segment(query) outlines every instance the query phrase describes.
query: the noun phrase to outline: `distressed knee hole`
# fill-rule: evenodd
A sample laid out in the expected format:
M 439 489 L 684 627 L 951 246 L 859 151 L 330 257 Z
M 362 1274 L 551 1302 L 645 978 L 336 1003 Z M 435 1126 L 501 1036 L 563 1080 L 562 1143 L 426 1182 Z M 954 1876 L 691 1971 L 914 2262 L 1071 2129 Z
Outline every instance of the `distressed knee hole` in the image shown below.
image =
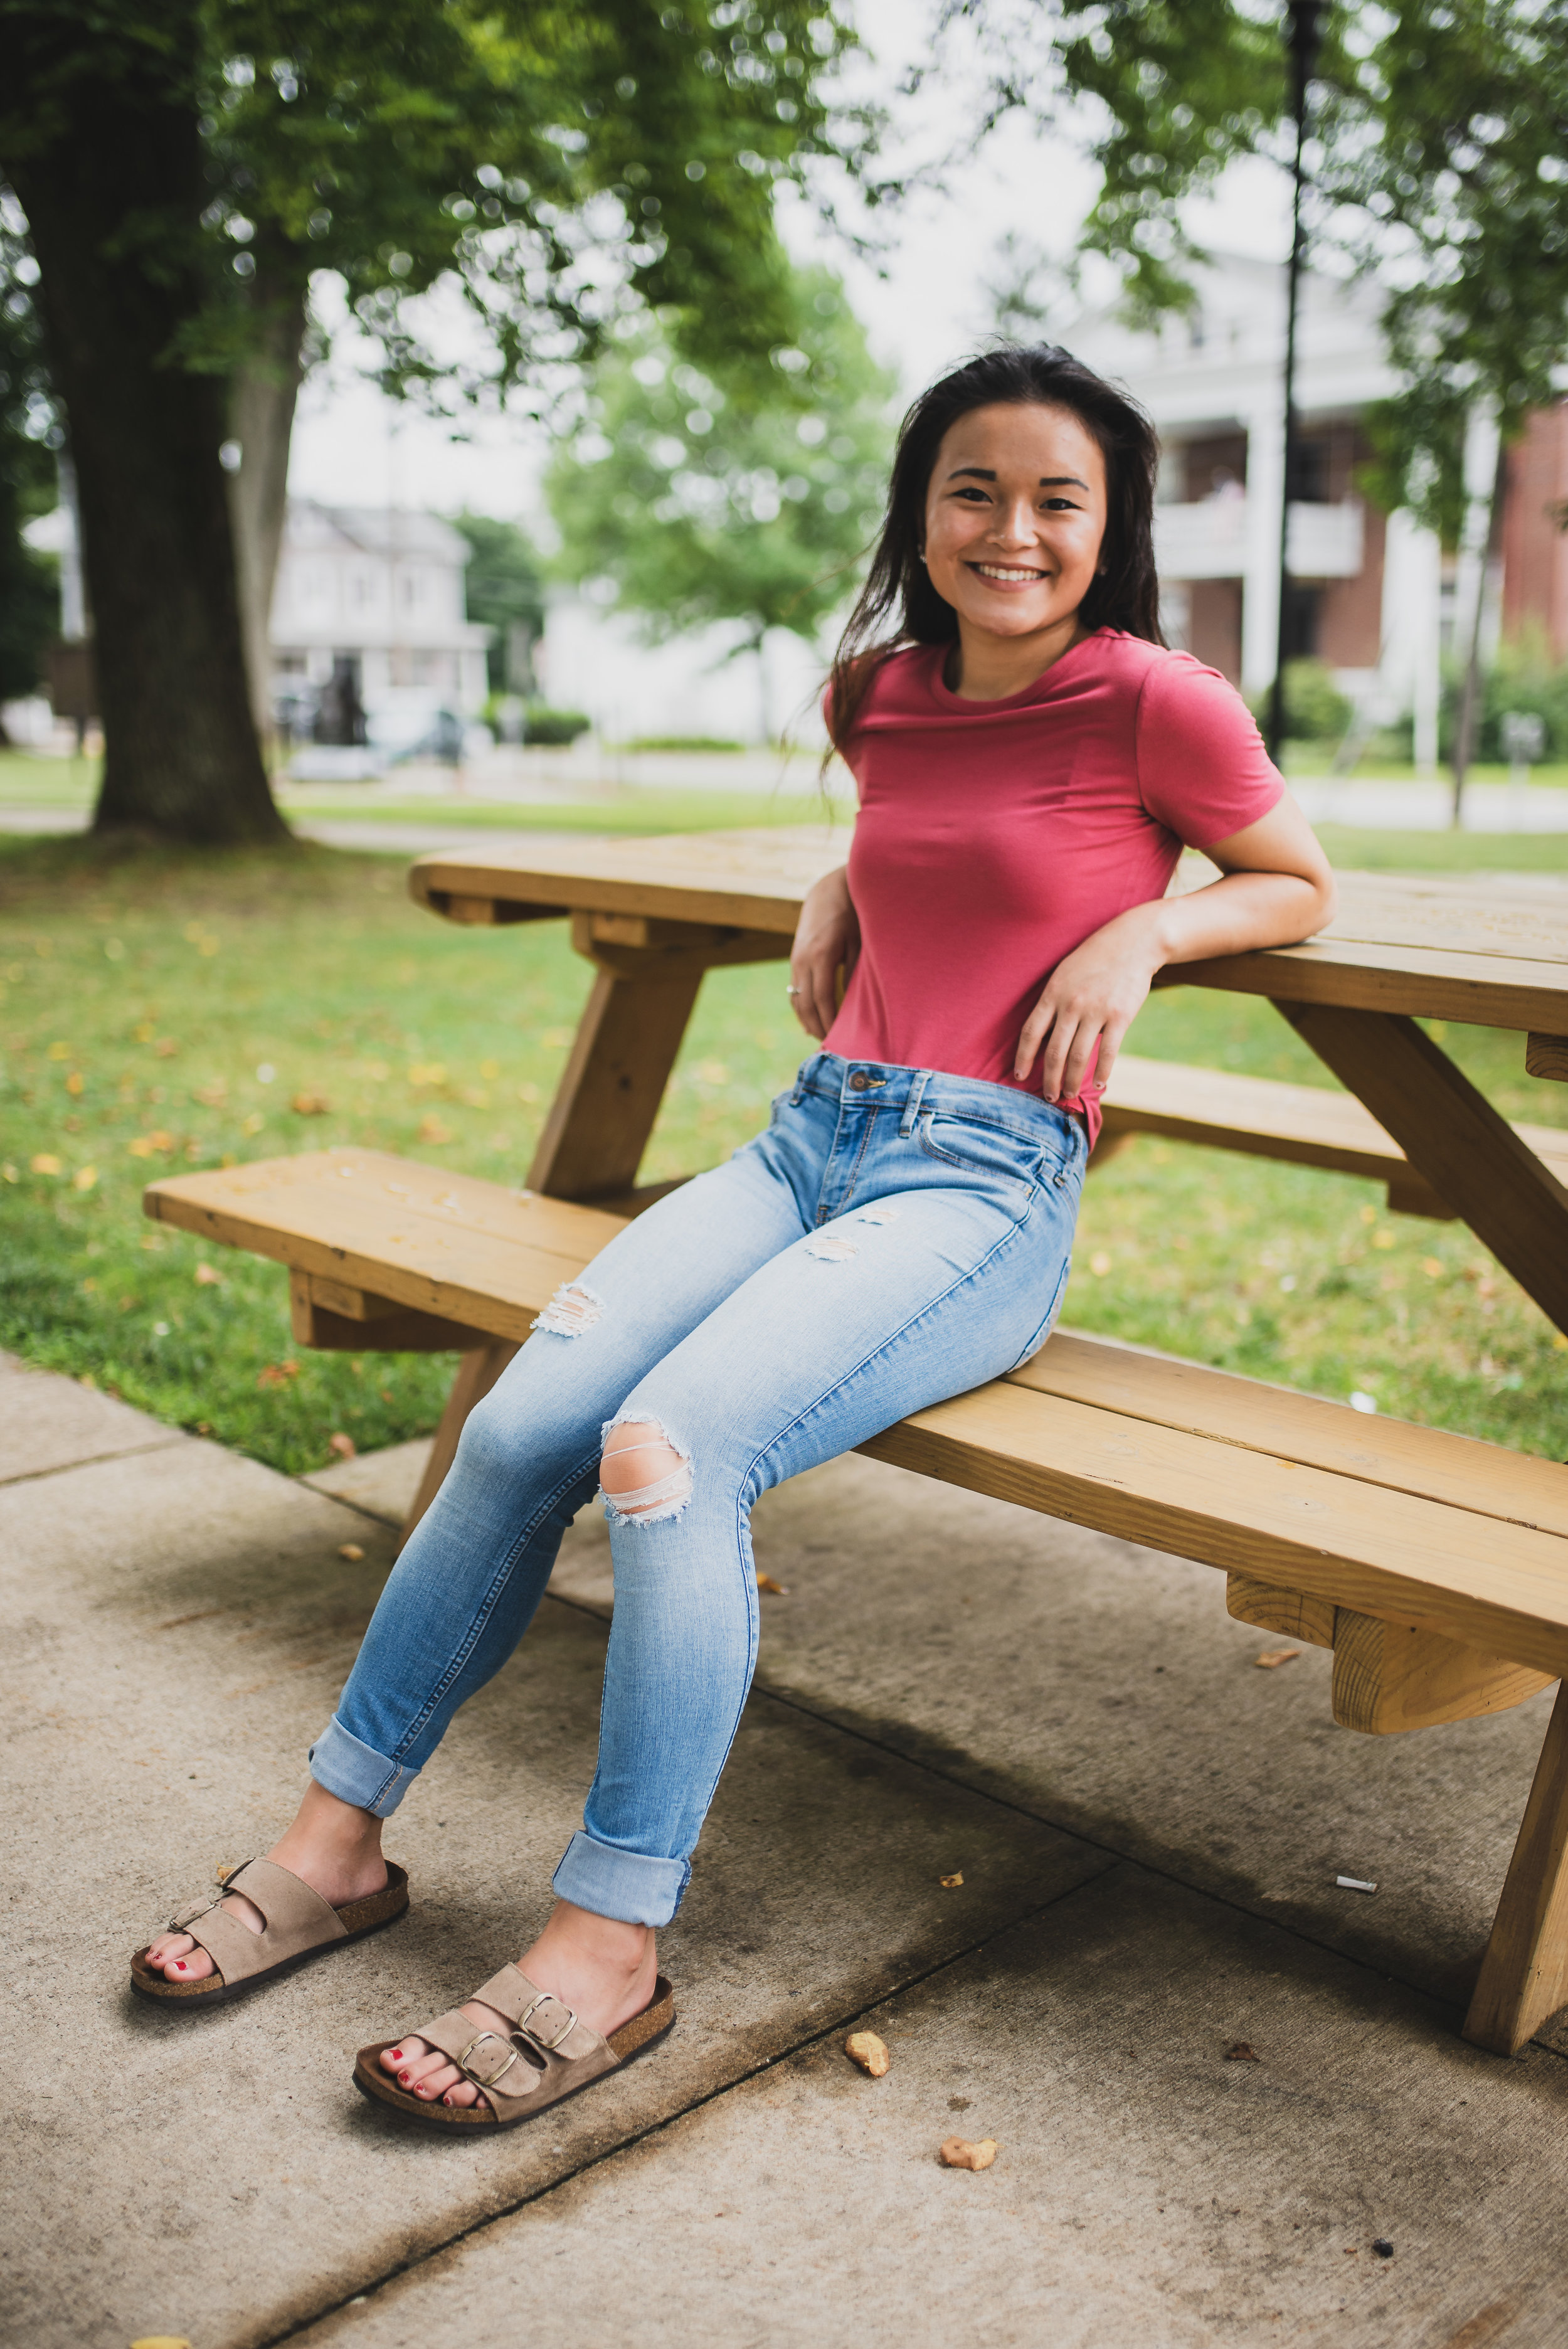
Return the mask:
M 828 1228 L 806 1242 L 807 1253 L 825 1262 L 841 1263 L 852 1259 L 857 1254 L 856 1246 L 841 1231 Z
M 603 1310 L 603 1299 L 581 1283 L 573 1282 L 558 1288 L 549 1303 L 531 1326 L 534 1329 L 567 1337 L 575 1337 L 594 1325 L 600 1319 Z
M 631 1421 L 614 1423 L 608 1432 L 601 1462 L 601 1486 L 612 1520 L 629 1519 L 645 1524 L 678 1516 L 691 1496 L 693 1480 L 690 1459 L 655 1422 Z

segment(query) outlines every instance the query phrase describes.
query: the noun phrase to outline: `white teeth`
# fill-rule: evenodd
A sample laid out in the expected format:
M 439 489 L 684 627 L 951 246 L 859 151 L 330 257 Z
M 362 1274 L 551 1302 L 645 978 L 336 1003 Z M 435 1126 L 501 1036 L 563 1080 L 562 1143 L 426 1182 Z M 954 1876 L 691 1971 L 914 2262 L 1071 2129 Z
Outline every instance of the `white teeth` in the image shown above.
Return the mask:
M 1044 574 L 1031 569 L 1009 568 L 981 564 L 975 566 L 981 575 L 1006 581 L 1032 581 L 1043 578 Z

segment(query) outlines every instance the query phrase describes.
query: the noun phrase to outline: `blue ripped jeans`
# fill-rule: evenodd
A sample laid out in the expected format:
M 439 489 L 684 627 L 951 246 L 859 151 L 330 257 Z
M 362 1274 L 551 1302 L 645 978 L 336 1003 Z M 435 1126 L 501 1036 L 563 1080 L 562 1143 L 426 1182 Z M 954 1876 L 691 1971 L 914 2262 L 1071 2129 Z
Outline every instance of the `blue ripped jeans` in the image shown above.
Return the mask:
M 640 1516 L 607 1506 L 615 1578 L 597 1770 L 583 1817 L 553 1878 L 556 1893 L 597 1914 L 658 1926 L 673 1917 L 689 1878 L 689 1859 L 736 1732 L 755 1667 L 759 1620 L 748 1517 L 763 1491 L 846 1451 L 909 1413 L 1015 1368 L 1045 1342 L 1063 1296 L 1087 1154 L 1081 1123 L 1038 1098 L 991 1083 L 816 1053 L 775 1106 L 770 1130 L 632 1222 L 552 1304 L 491 1392 L 469 1415 L 452 1469 L 390 1576 L 335 1716 L 310 1757 L 314 1777 L 340 1798 L 384 1816 L 393 1812 L 459 1709 L 511 1656 L 540 1602 L 566 1526 L 593 1495 L 604 1435 L 623 1422 L 654 1423 L 685 1464 L 671 1488 Z

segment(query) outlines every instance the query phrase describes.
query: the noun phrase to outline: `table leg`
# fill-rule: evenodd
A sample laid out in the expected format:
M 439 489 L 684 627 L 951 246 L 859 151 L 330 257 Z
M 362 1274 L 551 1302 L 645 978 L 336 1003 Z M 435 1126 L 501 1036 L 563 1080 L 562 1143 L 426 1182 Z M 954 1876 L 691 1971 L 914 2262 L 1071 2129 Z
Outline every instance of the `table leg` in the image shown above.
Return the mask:
M 1280 1002 L 1277 1009 L 1402 1147 L 1412 1165 L 1465 1221 L 1560 1330 L 1568 1331 L 1568 1191 L 1448 1057 L 1409 1017 L 1331 1006 Z
M 566 1071 L 546 1121 L 528 1179 L 530 1188 L 552 1196 L 587 1202 L 603 1200 L 631 1190 L 699 991 L 702 971 L 636 975 L 599 968 L 578 1030 Z
M 1512 2056 L 1568 1999 L 1568 1685 L 1557 1696 L 1506 1881 L 1463 2029 L 1466 2039 L 1497 2053 Z

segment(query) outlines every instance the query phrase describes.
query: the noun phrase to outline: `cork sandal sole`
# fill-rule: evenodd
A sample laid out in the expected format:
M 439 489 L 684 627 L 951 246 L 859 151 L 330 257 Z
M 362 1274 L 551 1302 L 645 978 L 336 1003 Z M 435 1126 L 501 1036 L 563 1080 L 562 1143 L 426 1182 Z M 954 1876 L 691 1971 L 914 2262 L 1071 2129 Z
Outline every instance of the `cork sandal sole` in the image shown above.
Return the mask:
M 133 1955 L 130 1964 L 130 1987 L 135 1993 L 153 2002 L 179 2008 L 187 2013 L 248 1994 L 313 1961 L 395 1924 L 407 1913 L 409 1905 L 408 1878 L 402 1867 L 387 1862 L 387 1885 L 378 1892 L 335 1909 L 346 1930 L 344 1935 L 323 1942 L 232 1983 L 217 1973 L 192 1983 L 174 1983 L 145 1963 L 149 1944 Z
M 605 2041 L 619 2060 L 614 2071 L 599 2073 L 503 2120 L 486 2101 L 467 2108 L 427 2103 L 403 2091 L 380 2065 L 380 2055 L 399 2043 L 394 2039 L 362 2048 L 356 2058 L 354 2083 L 364 2095 L 426 2125 L 452 2131 L 516 2127 L 615 2075 L 631 2060 L 665 2039 L 677 2021 L 670 1982 L 660 1974 L 649 2004 Z

